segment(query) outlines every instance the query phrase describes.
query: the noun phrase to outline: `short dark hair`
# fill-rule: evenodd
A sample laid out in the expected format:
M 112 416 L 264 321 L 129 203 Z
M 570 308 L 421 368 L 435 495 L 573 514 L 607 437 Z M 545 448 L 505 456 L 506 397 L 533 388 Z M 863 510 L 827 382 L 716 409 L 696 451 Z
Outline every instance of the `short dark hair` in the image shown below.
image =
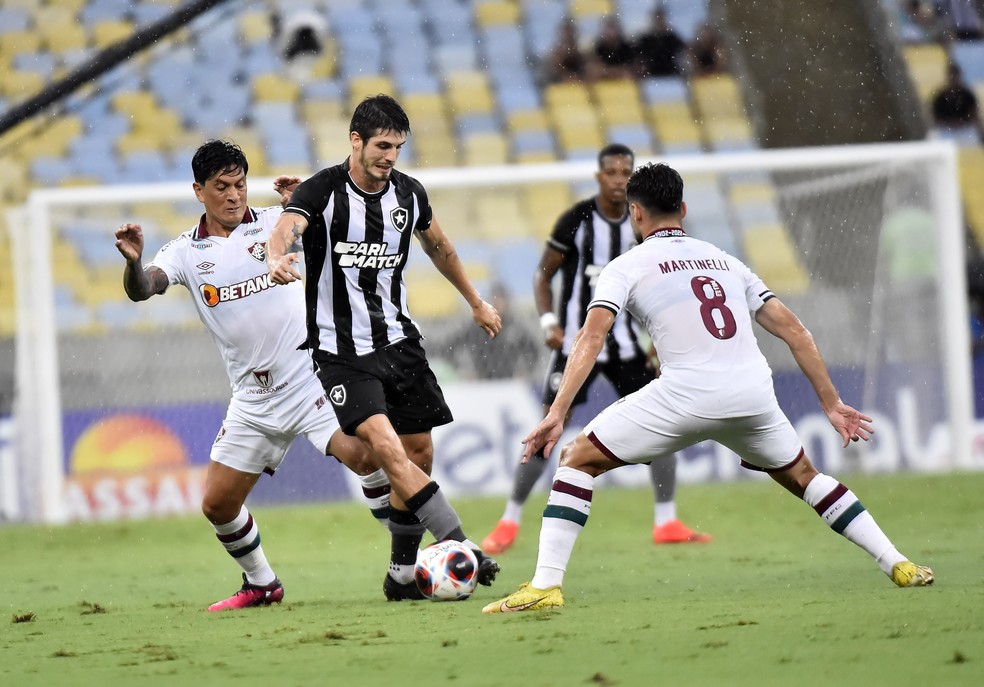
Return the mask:
M 610 156 L 628 156 L 634 161 L 634 153 L 628 146 L 618 143 L 610 143 L 604 147 L 599 151 L 597 159 L 599 170 L 603 165 L 603 158 Z
M 663 163 L 649 163 L 636 169 L 630 177 L 627 185 L 626 194 L 629 201 L 637 203 L 651 213 L 659 215 L 670 215 L 681 211 L 684 185 L 680 174 L 674 169 Z
M 207 141 L 198 148 L 193 156 L 191 164 L 195 181 L 202 185 L 215 175 L 242 169 L 244 175 L 248 173 L 248 162 L 244 153 L 240 147 L 231 141 L 213 139 Z
M 399 103 L 391 96 L 384 94 L 377 94 L 363 99 L 353 113 L 350 124 L 349 131 L 358 133 L 364 141 L 385 131 L 391 131 L 406 135 L 410 134 L 410 125 L 408 116 Z

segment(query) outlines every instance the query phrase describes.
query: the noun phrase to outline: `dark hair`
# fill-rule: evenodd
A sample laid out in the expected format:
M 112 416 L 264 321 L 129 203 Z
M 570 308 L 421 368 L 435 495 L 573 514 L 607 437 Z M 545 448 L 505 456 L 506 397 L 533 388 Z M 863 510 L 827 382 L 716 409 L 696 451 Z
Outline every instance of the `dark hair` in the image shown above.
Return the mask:
M 231 172 L 242 169 L 244 175 L 248 173 L 248 162 L 245 155 L 239 146 L 229 141 L 221 140 L 208 140 L 197 149 L 193 156 L 191 164 L 195 181 L 203 185 L 211 178 L 217 174 Z
M 373 136 L 385 131 L 391 131 L 406 135 L 410 133 L 410 125 L 408 116 L 399 103 L 389 95 L 383 94 L 365 97 L 356 108 L 351 119 L 349 130 L 358 133 L 361 138 L 366 141 Z
M 628 146 L 618 143 L 610 143 L 600 150 L 597 157 L 599 170 L 603 165 L 603 158 L 610 156 L 628 156 L 634 161 L 634 153 Z
M 682 178 L 676 170 L 663 163 L 656 164 L 650 163 L 637 168 L 630 177 L 627 185 L 626 194 L 629 201 L 637 203 L 649 212 L 658 215 L 670 215 L 681 211 L 684 185 Z

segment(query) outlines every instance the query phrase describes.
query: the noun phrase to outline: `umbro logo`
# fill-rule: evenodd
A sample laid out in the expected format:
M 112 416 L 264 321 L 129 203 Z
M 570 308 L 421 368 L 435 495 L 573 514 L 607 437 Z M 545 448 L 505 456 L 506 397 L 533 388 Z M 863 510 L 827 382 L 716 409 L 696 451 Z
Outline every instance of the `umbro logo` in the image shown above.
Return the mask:
M 334 386 L 329 393 L 329 398 L 334 406 L 341 406 L 345 404 L 347 396 L 345 387 L 342 385 Z
M 213 263 L 207 261 L 202 262 L 195 266 L 200 270 L 205 271 L 209 270 L 215 266 Z
M 390 211 L 390 218 L 393 225 L 398 231 L 402 232 L 407 226 L 409 218 L 409 212 L 404 207 L 397 207 Z

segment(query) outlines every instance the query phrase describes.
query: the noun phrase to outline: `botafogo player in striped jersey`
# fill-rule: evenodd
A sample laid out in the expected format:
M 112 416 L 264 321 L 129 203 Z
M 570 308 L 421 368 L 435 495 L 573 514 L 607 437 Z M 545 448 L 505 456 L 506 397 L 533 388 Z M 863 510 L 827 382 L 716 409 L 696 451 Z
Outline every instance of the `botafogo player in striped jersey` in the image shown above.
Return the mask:
M 247 180 L 248 162 L 242 150 L 232 142 L 211 140 L 200 146 L 192 158 L 193 190 L 205 209 L 198 225 L 162 247 L 152 262 L 142 266 L 144 239 L 140 225 L 124 224 L 115 231 L 116 246 L 125 259 L 124 288 L 131 301 L 141 301 L 165 292 L 172 284 L 187 287 L 200 318 L 221 353 L 233 392 L 226 416 L 211 449 L 202 509 L 223 546 L 243 570 L 243 586 L 236 594 L 209 607 L 213 612 L 281 602 L 285 589 L 271 567 L 261 546 L 258 524 L 244 503 L 261 473 L 275 474 L 293 440 L 301 435 L 360 475 L 364 493 L 375 516 L 384 522 L 388 519 L 389 480 L 360 442 L 344 434 L 316 376 L 310 354 L 297 349 L 306 339 L 303 288 L 300 283 L 280 287 L 270 280 L 264 259 L 269 235 L 281 213 L 281 207 L 255 208 L 248 205 Z
M 593 366 L 618 315 L 626 308 L 646 324 L 662 365 L 661 377 L 601 412 L 563 449 L 542 521 L 534 578 L 512 594 L 483 608 L 485 613 L 545 610 L 565 605 L 561 587 L 575 541 L 589 518 L 595 478 L 625 464 L 646 462 L 710 438 L 738 453 L 744 467 L 765 472 L 792 494 L 806 501 L 834 531 L 865 550 L 898 587 L 926 586 L 934 581 L 932 569 L 912 563 L 897 550 L 851 490 L 812 466 L 796 433 L 776 401 L 770 368 L 758 346 L 751 317 L 767 332 L 783 340 L 814 390 L 827 417 L 844 442 L 870 439 L 871 419 L 841 400 L 810 332 L 745 264 L 709 243 L 688 237 L 682 226 L 686 212 L 681 175 L 666 165 L 647 164 L 634 172 L 627 185 L 630 217 L 642 243 L 606 265 L 601 274 L 585 321 L 576 338 L 558 393 L 546 417 L 524 440 L 526 458 L 542 448 L 548 455 L 561 436 L 565 414 Z
M 350 126 L 351 156 L 342 163 L 322 170 L 294 189 L 270 240 L 267 258 L 271 279 L 283 285 L 302 278 L 289 249 L 299 238 L 303 244 L 306 273 L 308 341 L 325 391 L 345 432 L 362 440 L 388 474 L 392 485 L 390 527 L 392 541 L 390 566 L 382 585 L 389 601 L 423 598 L 413 579 L 413 568 L 425 528 L 439 540 L 457 539 L 476 551 L 479 561 L 479 583 L 490 586 L 500 566 L 463 535 L 460 519 L 437 485 L 427 477 L 433 458 L 432 428 L 452 422 L 452 415 L 424 352 L 419 328 L 408 313 L 405 271 L 414 236 L 440 273 L 457 289 L 470 307 L 475 324 L 493 338 L 500 330 L 501 318 L 472 285 L 451 242 L 433 216 L 426 191 L 417 180 L 394 169 L 410 130 L 409 119 L 400 104 L 387 94 L 367 97 L 354 110 Z M 408 464 L 421 468 L 411 474 Z
M 543 390 L 544 416 L 554 399 L 576 334 L 584 322 L 601 269 L 611 260 L 627 251 L 637 243 L 629 217 L 625 189 L 634 165 L 634 152 L 622 144 L 608 144 L 598 153 L 597 194 L 574 205 L 558 219 L 543 252 L 533 280 L 535 303 L 540 313 L 545 345 L 552 349 Z M 638 323 L 627 312 L 615 321 L 587 379 L 573 401 L 572 408 L 588 401 L 588 389 L 597 375 L 604 376 L 620 398 L 638 390 L 654 379 L 658 365 L 643 351 L 637 331 Z M 675 498 L 676 476 L 676 456 L 671 454 L 650 463 L 650 477 L 655 493 L 653 542 L 659 544 L 708 542 L 711 536 L 693 530 L 678 519 Z M 502 515 L 494 529 L 482 542 L 483 550 L 493 554 L 500 553 L 512 546 L 518 533 L 524 504 L 546 468 L 547 462 L 540 451 L 519 463 L 513 477 L 513 488 Z M 560 281 L 555 304 L 553 282 L 559 273 Z

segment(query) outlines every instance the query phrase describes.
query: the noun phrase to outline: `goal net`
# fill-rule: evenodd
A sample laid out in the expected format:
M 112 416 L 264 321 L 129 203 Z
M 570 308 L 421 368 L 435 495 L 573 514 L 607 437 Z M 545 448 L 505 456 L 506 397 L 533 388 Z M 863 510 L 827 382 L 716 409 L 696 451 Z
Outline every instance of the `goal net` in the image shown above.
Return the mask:
M 973 429 L 963 239 L 953 148 L 940 141 L 665 158 L 684 175 L 687 233 L 713 242 L 744 260 L 812 330 L 844 399 L 875 418 L 876 440 L 844 451 L 785 346 L 760 329 L 757 335 L 775 374 L 777 395 L 814 461 L 829 472 L 953 469 L 972 465 Z M 201 210 L 189 183 L 40 190 L 8 218 L 18 287 L 17 378 L 12 466 L 5 471 L 8 509 L 17 519 L 51 521 L 144 517 L 197 510 L 210 446 L 231 394 L 219 355 L 195 314 L 188 292 L 179 287 L 139 305 L 128 301 L 121 288 L 123 260 L 114 247 L 113 230 L 124 222 L 140 222 L 146 235 L 145 261 L 165 242 L 197 223 Z M 411 314 L 421 323 L 429 356 L 444 385 L 457 421 L 435 432 L 435 477 L 452 493 L 505 493 L 525 435 L 540 416 L 539 388 L 545 361 L 532 300 L 532 275 L 553 222 L 575 200 L 595 193 L 593 161 L 505 167 L 407 170 L 427 186 L 435 213 L 483 294 L 497 294 L 499 308 L 508 311 L 502 340 L 481 342 L 468 335 L 471 319 L 459 297 L 416 247 L 407 274 Z M 263 480 L 251 499 L 281 502 L 350 498 L 356 492 L 347 473 L 300 440 L 274 480 Z M 737 459 L 719 447 L 701 445 L 684 452 L 678 465 L 681 482 L 739 478 Z M 571 433 L 614 397 L 603 385 L 573 418 Z M 274 204 L 271 179 L 250 179 L 250 203 L 255 206 Z M 645 480 L 629 470 L 615 484 Z

